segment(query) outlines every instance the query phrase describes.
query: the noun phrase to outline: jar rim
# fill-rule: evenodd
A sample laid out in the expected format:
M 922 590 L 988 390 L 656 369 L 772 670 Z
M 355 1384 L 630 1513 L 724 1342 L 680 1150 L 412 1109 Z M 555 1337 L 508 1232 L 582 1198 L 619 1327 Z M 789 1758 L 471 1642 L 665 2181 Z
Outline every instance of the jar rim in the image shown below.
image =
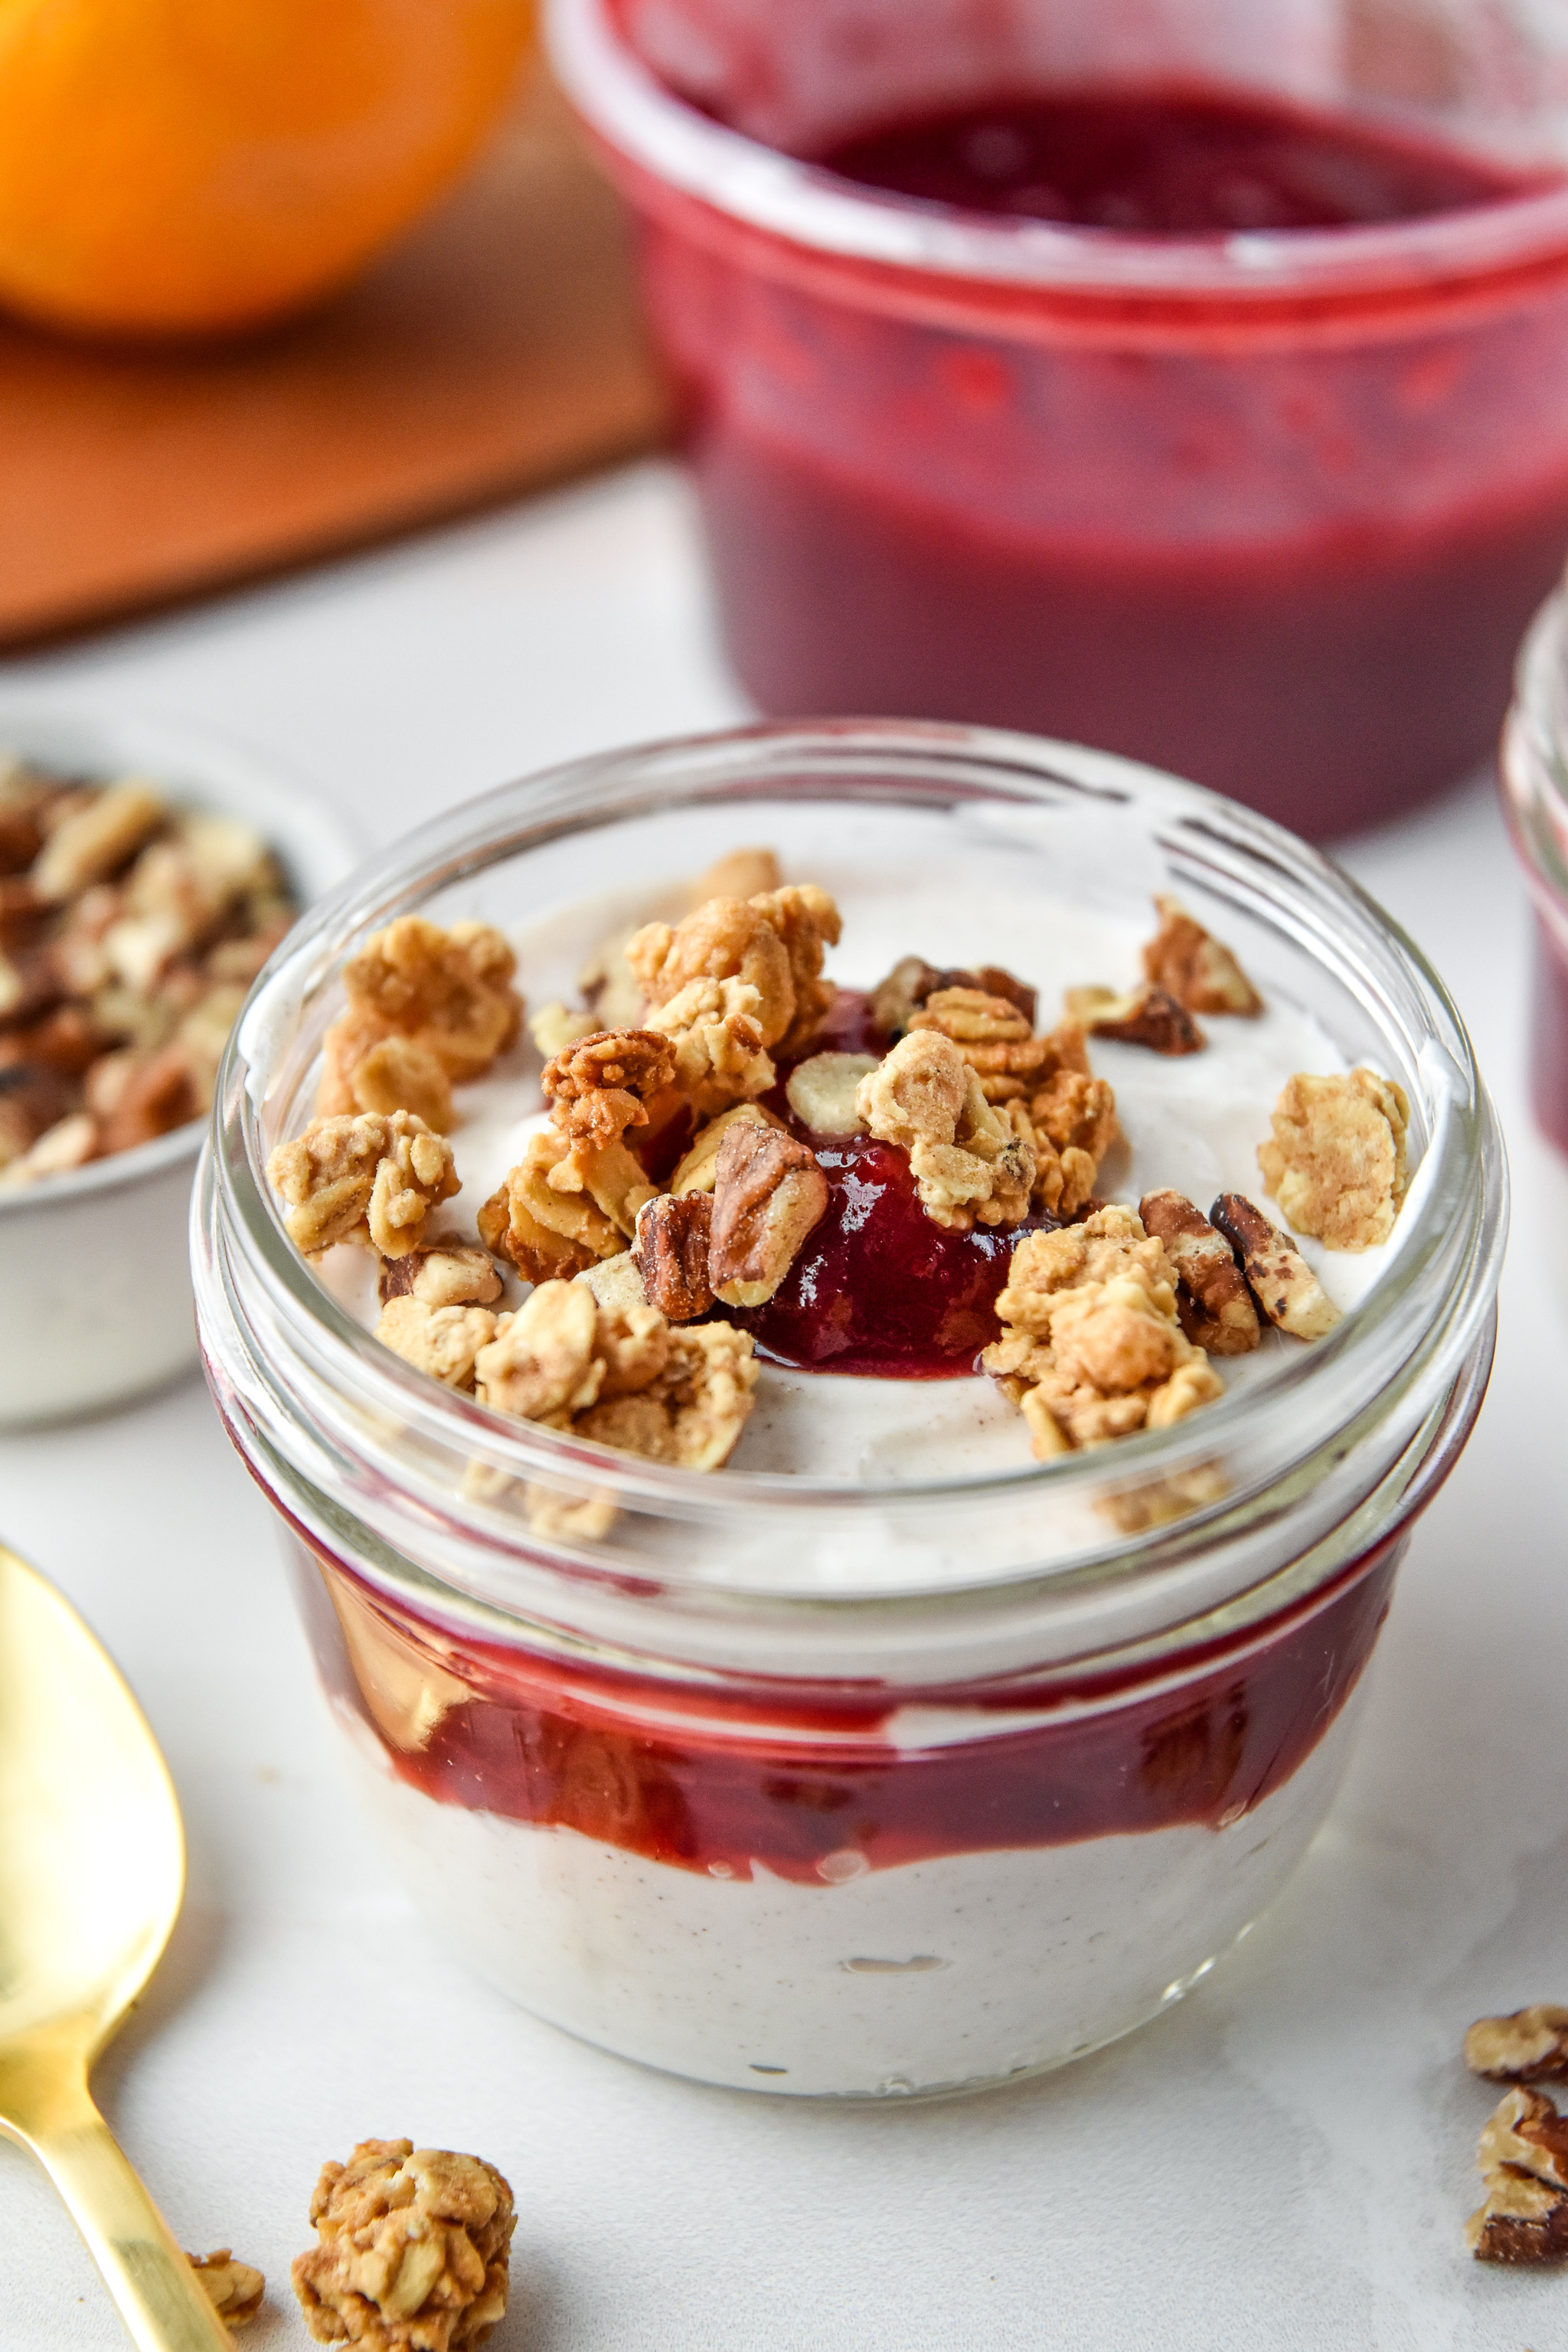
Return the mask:
M 327 1445 L 357 1444 L 353 1432 L 375 1423 L 396 1430 L 395 1476 L 414 1492 L 423 1454 L 486 1464 L 513 1480 L 580 1485 L 697 1534 L 760 1510 L 868 1528 L 896 1509 L 961 1520 L 977 1510 L 1092 1496 L 1182 1475 L 1233 1445 L 1271 1464 L 1272 1485 L 1329 1477 L 1359 1425 L 1387 1414 L 1409 1383 L 1451 1383 L 1489 1312 L 1506 1226 L 1506 1174 L 1500 1133 L 1461 1020 L 1419 950 L 1330 861 L 1268 821 L 1216 795 L 1116 757 L 999 730 L 924 722 L 859 721 L 755 727 L 647 745 L 567 763 L 488 793 L 426 824 L 311 909 L 258 981 L 226 1055 L 195 1216 L 196 1282 L 203 1325 L 237 1314 L 289 1359 L 289 1379 L 310 1386 Z M 1452 1108 L 1419 1107 L 1434 1163 L 1412 1231 L 1365 1299 L 1326 1340 L 1295 1353 L 1245 1395 L 1233 1391 L 1184 1423 L 1052 1462 L 919 1482 L 837 1480 L 728 1468 L 717 1476 L 640 1460 L 566 1433 L 510 1421 L 431 1381 L 387 1349 L 331 1297 L 287 1235 L 280 1204 L 266 1180 L 261 1114 L 280 1086 L 279 1062 L 305 1003 L 327 991 L 363 933 L 490 865 L 644 811 L 784 793 L 821 801 L 829 779 L 836 804 L 860 781 L 886 800 L 924 790 L 935 806 L 974 798 L 1020 808 L 1131 804 L 1156 823 L 1178 880 L 1272 891 L 1293 938 L 1321 961 L 1331 954 L 1363 993 L 1399 992 L 1413 1063 L 1425 1054 Z M 509 1543 L 476 1507 L 462 1518 L 468 1535 L 504 1552 Z M 421 1497 L 426 1517 L 450 1506 L 445 1485 Z M 1193 1510 L 1185 1533 L 1215 1514 Z
M 732 129 L 679 97 L 639 58 L 617 29 L 607 0 L 546 0 L 545 25 L 551 61 L 574 108 L 612 152 L 660 185 L 748 228 L 838 261 L 866 263 L 911 278 L 967 279 L 1044 296 L 1235 306 L 1241 310 L 1397 294 L 1568 260 L 1568 184 L 1394 223 L 1194 236 L 1144 236 L 1080 226 L 985 217 L 864 187 Z

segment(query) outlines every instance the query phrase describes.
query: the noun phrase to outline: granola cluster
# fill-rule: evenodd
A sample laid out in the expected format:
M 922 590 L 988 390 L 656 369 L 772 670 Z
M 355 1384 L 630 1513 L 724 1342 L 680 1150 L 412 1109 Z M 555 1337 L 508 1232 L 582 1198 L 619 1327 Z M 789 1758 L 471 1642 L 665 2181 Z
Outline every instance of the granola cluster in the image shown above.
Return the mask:
M 234 2257 L 230 2249 L 225 2246 L 205 2256 L 185 2256 L 223 2324 L 232 2330 L 247 2325 L 258 2313 L 265 2292 L 264 2273 Z
M 447 929 L 412 914 L 372 935 L 343 971 L 347 1009 L 327 1032 L 316 1105 L 317 1118 L 399 1110 L 414 1112 L 437 1132 L 449 1130 L 453 1119 L 452 1086 L 481 1077 L 516 1036 L 523 1008 L 512 983 L 516 957 L 501 933 L 479 922 L 459 922 Z
M 150 1140 L 203 1116 L 210 1107 L 221 1054 L 252 979 L 291 924 L 295 909 L 276 861 L 258 833 L 234 818 L 174 806 L 155 785 L 135 777 L 106 784 L 52 776 L 14 759 L 0 761 L 0 1189 L 13 1190 Z
M 319 2243 L 294 2260 L 291 2280 L 310 2333 L 320 2342 L 363 2345 L 371 2352 L 461 2352 L 484 2341 L 506 2313 L 515 2210 L 510 2185 L 493 2167 L 474 2157 L 439 2149 L 417 2149 L 405 2138 L 361 2142 L 346 2165 L 324 2164 L 309 2209 Z
M 1473 2074 L 1511 2085 L 1484 2125 L 1476 2155 L 1483 2180 L 1484 2200 L 1466 2224 L 1466 2242 L 1478 2261 L 1513 2265 L 1541 2264 L 1568 2258 L 1568 2123 L 1549 2096 L 1526 2085 L 1568 2078 L 1568 2009 L 1541 2003 L 1506 2016 L 1479 2020 L 1465 2035 L 1464 2058 Z
M 1079 1224 L 1026 1236 L 1014 1252 L 1007 1282 L 995 1305 L 1005 1335 L 985 1350 L 981 1361 L 1024 1414 L 1037 1457 L 1043 1460 L 1151 1428 L 1167 1427 L 1224 1391 L 1219 1377 L 1183 1331 L 1177 1311 L 1175 1276 L 1162 1241 L 1149 1234 L 1132 1211 L 1114 1205 L 1097 1210 Z
M 1388 1240 L 1408 1185 L 1407 1152 L 1408 1101 L 1402 1088 L 1363 1066 L 1345 1076 L 1298 1075 L 1286 1084 L 1272 1115 L 1273 1138 L 1258 1148 L 1258 1160 L 1268 1190 L 1295 1230 L 1318 1237 L 1333 1249 L 1359 1251 Z

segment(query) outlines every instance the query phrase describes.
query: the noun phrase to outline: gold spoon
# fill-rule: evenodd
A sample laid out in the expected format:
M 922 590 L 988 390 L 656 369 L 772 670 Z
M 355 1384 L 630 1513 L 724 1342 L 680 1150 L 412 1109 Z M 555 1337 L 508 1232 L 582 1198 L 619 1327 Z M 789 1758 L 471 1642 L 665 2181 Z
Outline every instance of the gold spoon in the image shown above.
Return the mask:
M 62 1596 L 12 1552 L 0 1545 L 0 2131 L 31 2150 L 50 2175 L 105 2278 L 129 2331 L 142 2352 L 231 2352 L 231 2341 L 188 2263 L 91 2100 L 87 2074 L 159 1960 L 181 1905 L 185 1862 L 176 1796 L 151 1731 L 117 1670 Z

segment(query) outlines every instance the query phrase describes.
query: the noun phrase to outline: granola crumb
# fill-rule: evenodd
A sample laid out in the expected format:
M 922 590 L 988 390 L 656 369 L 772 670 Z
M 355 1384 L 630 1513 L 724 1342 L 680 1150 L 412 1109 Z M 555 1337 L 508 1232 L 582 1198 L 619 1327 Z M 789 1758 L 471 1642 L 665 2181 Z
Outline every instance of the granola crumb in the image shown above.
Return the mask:
M 984 1351 L 980 1360 L 1026 1416 L 1037 1458 L 1043 1459 L 1178 1421 L 1224 1392 L 1204 1353 L 1183 1334 L 1177 1315 L 1174 1274 L 1161 1241 L 1147 1234 L 1139 1218 L 1125 1208 L 1110 1205 L 1074 1226 L 1026 1235 L 1014 1251 L 1006 1284 L 995 1305 L 1005 1335 Z
M 1173 895 L 1156 895 L 1153 904 L 1160 918 L 1160 929 L 1142 951 L 1146 980 L 1193 1013 L 1253 1018 L 1263 1013 L 1264 1003 L 1230 950 L 1214 938 Z
M 1342 1320 L 1342 1314 L 1290 1238 L 1275 1226 L 1246 1196 L 1233 1193 L 1218 1195 L 1208 1213 L 1213 1225 L 1234 1247 L 1257 1305 L 1268 1320 L 1290 1335 L 1308 1342 L 1321 1339 Z
M 1100 986 L 1072 988 L 1066 992 L 1067 1014 L 1094 1035 L 1143 1047 L 1170 1058 L 1204 1051 L 1207 1042 L 1184 1004 L 1163 989 L 1146 984 L 1131 992 L 1120 992 Z
M 558 1131 L 538 1131 L 527 1140 L 522 1156 L 478 1213 L 479 1240 L 492 1255 L 509 1260 L 526 1281 L 540 1282 L 575 1276 L 597 1260 L 620 1255 L 634 1228 L 637 1210 L 653 1192 L 638 1164 L 620 1143 L 603 1150 L 573 1146 Z
M 677 927 L 658 922 L 642 927 L 626 945 L 626 958 L 649 1006 L 667 1016 L 663 1022 L 649 1016 L 650 1027 L 671 1029 L 673 1003 L 695 984 L 755 991 L 754 1000 L 734 993 L 716 1000 L 719 1018 L 747 1017 L 757 1031 L 757 1049 L 796 1055 L 820 1024 L 837 992 L 821 976 L 826 946 L 837 943 L 841 929 L 837 909 L 829 895 L 814 885 L 790 885 L 747 898 L 715 896 L 700 906 Z M 705 995 L 691 1001 L 700 1007 L 708 1002 Z M 773 1082 L 770 1075 L 755 1093 Z
M 435 1055 L 455 1084 L 481 1076 L 518 1034 L 523 1007 L 512 982 L 516 958 L 503 936 L 492 927 L 467 920 L 444 928 L 422 917 L 408 914 L 370 936 L 343 971 L 350 1013 L 411 1037 Z
M 718 1469 L 731 1454 L 750 1413 L 757 1374 L 751 1337 L 723 1323 L 675 1328 L 654 1306 L 603 1308 L 586 1286 L 550 1280 L 538 1286 L 517 1315 L 499 1318 L 494 1339 L 478 1357 L 479 1399 L 499 1411 L 563 1429 L 646 1458 L 699 1470 Z
M 1343 1076 L 1299 1073 L 1285 1084 L 1272 1115 L 1273 1136 L 1257 1153 L 1266 1187 L 1294 1230 L 1320 1238 L 1331 1248 L 1356 1252 L 1387 1241 L 1407 1189 L 1408 1099 L 1401 1087 L 1363 1066 Z
M 1026 1097 L 1050 1052 L 1047 1039 L 1036 1036 L 1030 1022 L 1012 1000 L 974 988 L 949 987 L 932 991 L 907 1020 L 906 1034 L 930 1030 L 952 1039 L 979 1077 L 985 1099 L 997 1102 Z
M 501 1296 L 502 1282 L 488 1250 L 455 1236 L 437 1235 L 400 1257 L 383 1259 L 378 1282 L 378 1297 L 383 1307 L 400 1296 L 413 1296 L 429 1306 L 490 1305 Z
M 1473 2073 L 1490 2080 L 1510 2084 L 1568 2080 L 1568 2007 L 1544 2003 L 1529 2006 L 1509 2014 L 1478 2020 L 1466 2033 L 1463 2048 L 1465 2063 Z
M 910 1033 L 858 1086 L 856 1107 L 873 1136 L 907 1151 L 921 1205 L 935 1223 L 955 1230 L 970 1230 L 976 1221 L 992 1225 L 1016 1224 L 1026 1214 L 1035 1177 L 1034 1150 L 999 1109 L 985 1102 L 978 1077 L 954 1042 L 937 1032 Z
M 286 1227 L 297 1246 L 310 1256 L 342 1241 L 369 1239 L 385 1258 L 404 1257 L 419 1245 L 427 1212 L 459 1190 L 450 1144 L 409 1112 L 315 1119 L 300 1136 L 279 1145 L 268 1158 L 268 1176 L 288 1206 Z
M 557 999 L 544 1005 L 528 1016 L 528 1027 L 535 1048 L 548 1061 L 564 1053 L 582 1039 L 594 1034 L 605 1025 L 594 1012 L 574 1010 Z
M 457 1304 L 433 1306 L 415 1295 L 402 1295 L 388 1300 L 375 1327 L 374 1337 L 414 1367 L 447 1387 L 465 1392 L 474 1389 L 476 1357 L 494 1339 L 497 1318 L 486 1307 Z
M 677 1058 L 668 1038 L 649 1029 L 625 1028 L 595 1033 L 565 1048 L 546 1065 L 540 1081 L 555 1125 L 571 1140 L 602 1147 L 620 1140 L 628 1128 L 648 1124 L 647 1099 L 673 1085 Z
M 779 890 L 784 879 L 775 851 L 766 846 L 739 847 L 718 859 L 689 887 L 689 906 L 694 910 L 713 898 L 750 898 Z
M 263 2273 L 235 2258 L 230 2248 L 223 2247 L 205 2256 L 185 2255 L 226 2327 L 233 2329 L 242 2326 L 256 2315 L 266 2290 Z
M 450 2151 L 415 2148 L 408 2139 L 364 2141 L 356 2147 L 347 2165 L 324 2164 L 309 2209 L 319 2243 L 295 2259 L 290 2275 L 309 2331 L 321 2342 L 362 2344 L 376 2352 L 459 2352 L 483 2342 L 506 2312 L 515 2211 L 510 2188 L 501 2174 L 481 2159 Z

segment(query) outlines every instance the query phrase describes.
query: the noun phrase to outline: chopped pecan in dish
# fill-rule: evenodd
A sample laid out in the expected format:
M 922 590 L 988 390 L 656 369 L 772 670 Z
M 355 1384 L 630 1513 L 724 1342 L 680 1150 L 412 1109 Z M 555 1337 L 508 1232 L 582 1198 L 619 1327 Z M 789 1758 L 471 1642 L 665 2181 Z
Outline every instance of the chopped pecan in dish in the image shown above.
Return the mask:
M 731 1306 L 754 1308 L 773 1297 L 807 1235 L 820 1221 L 827 1205 L 827 1181 L 815 1155 L 803 1142 L 773 1128 L 737 1123 L 721 1139 L 712 1195 L 686 1195 L 687 1200 L 711 1199 L 708 1269 L 715 1297 Z
M 674 1083 L 677 1061 L 668 1038 L 648 1029 L 623 1028 L 595 1033 L 570 1045 L 547 1064 L 540 1080 L 555 1125 L 571 1141 L 602 1147 L 619 1141 L 628 1128 L 647 1125 L 647 1101 Z
M 1463 2044 L 1465 2063 L 1476 2074 L 1502 2083 L 1568 2080 L 1568 2008 L 1546 2003 L 1529 2006 L 1509 2014 L 1478 2020 L 1468 2031 Z
M 1296 1338 L 1310 1341 L 1323 1338 L 1342 1318 L 1341 1313 L 1291 1239 L 1272 1224 L 1245 1195 L 1231 1193 L 1219 1195 L 1209 1211 L 1211 1223 L 1234 1247 L 1258 1305 L 1268 1320 Z
M 1066 991 L 1068 1017 L 1082 1024 L 1091 1034 L 1121 1043 L 1142 1046 L 1165 1056 L 1179 1057 L 1204 1050 L 1207 1040 L 1183 1004 L 1163 989 L 1146 984 L 1125 993 L 1093 985 Z
M 1177 1309 L 1188 1338 L 1210 1355 L 1229 1356 L 1248 1352 L 1259 1344 L 1260 1328 L 1254 1301 L 1229 1240 L 1181 1193 L 1168 1189 L 1146 1194 L 1140 1202 L 1140 1217 L 1147 1232 L 1162 1241 L 1178 1276 Z
M 1173 895 L 1156 895 L 1154 904 L 1161 919 L 1158 931 L 1141 951 L 1146 978 L 1154 988 L 1160 989 L 1192 1013 L 1256 1017 L 1264 1011 L 1263 1002 L 1230 950 L 1210 935 Z
M 871 1014 L 877 1028 L 895 1040 L 906 1030 L 911 1014 L 939 991 L 952 989 L 973 990 L 1008 1001 L 1023 1014 L 1026 1026 L 1033 1030 L 1037 1010 L 1037 992 L 1002 968 L 987 965 L 972 970 L 937 968 L 917 955 L 902 959 L 876 988 L 871 996 Z
M 1340 1250 L 1359 1251 L 1388 1240 L 1407 1187 L 1408 1100 L 1402 1087 L 1360 1066 L 1347 1076 L 1296 1075 L 1283 1087 L 1272 1114 L 1273 1139 L 1258 1148 L 1258 1160 L 1267 1187 L 1292 1227 Z
M 633 1254 L 644 1297 L 672 1322 L 685 1322 L 707 1313 L 714 1304 L 714 1291 L 709 1270 L 709 1254 L 714 1195 L 709 1191 L 696 1190 L 661 1195 L 644 1204 L 637 1217 Z

